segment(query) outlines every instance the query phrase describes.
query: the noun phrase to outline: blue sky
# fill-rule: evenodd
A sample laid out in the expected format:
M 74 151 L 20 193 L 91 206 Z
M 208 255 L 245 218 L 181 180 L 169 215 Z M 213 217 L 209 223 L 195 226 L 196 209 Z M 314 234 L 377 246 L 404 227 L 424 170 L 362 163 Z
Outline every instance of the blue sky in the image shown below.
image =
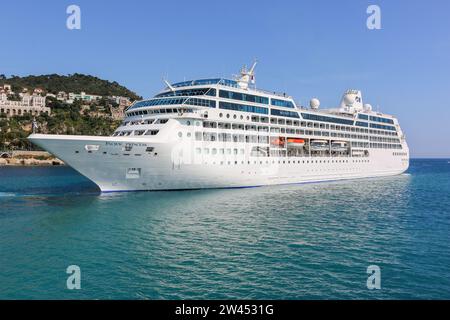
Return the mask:
M 351 0 L 333 1 L 324 0 L 306 1 L 195 1 L 145 1 L 131 0 L 125 1 L 79 0 L 30 1 L 2 1 L 0 8 L 0 27 L 2 31 L 2 43 L 0 47 L 0 74 L 19 75 L 56 73 L 65 74 L 79 72 L 117 81 L 145 97 L 150 97 L 163 87 L 162 76 L 174 82 L 186 79 L 222 76 L 229 77 L 255 58 L 259 61 L 256 74 L 258 87 L 288 93 L 305 106 L 311 97 L 319 97 L 323 107 L 332 107 L 338 104 L 345 88 L 362 89 L 364 101 L 384 112 L 397 115 L 406 134 L 413 156 L 450 157 L 450 1 Z M 71 3 L 81 7 L 81 30 L 67 30 L 66 25 L 66 9 Z M 367 8 L 371 3 L 381 7 L 381 30 L 368 30 L 366 26 Z

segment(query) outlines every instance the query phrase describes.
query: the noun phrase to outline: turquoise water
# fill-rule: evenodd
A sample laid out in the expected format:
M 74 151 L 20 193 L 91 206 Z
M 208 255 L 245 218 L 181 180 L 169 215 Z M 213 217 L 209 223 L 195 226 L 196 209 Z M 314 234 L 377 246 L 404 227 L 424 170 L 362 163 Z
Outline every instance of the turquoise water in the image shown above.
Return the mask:
M 243 189 L 166 192 L 121 193 L 101 195 L 93 184 L 67 167 L 0 168 L 0 299 L 30 298 L 35 299 L 235 299 L 397 299 L 401 298 L 450 299 L 450 160 L 412 160 L 408 173 L 394 177 L 338 182 Z M 81 269 L 81 290 L 66 289 L 66 267 L 77 264 Z M 368 290 L 366 268 L 373 263 L 381 268 L 381 290 Z

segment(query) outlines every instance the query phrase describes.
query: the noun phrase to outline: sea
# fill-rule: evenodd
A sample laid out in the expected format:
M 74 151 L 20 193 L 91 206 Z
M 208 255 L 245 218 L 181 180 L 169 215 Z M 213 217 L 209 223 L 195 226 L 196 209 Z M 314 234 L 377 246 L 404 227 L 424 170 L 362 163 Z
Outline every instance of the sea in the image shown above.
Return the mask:
M 412 159 L 409 170 L 399 176 L 331 182 L 240 189 L 152 192 L 100 193 L 95 185 L 69 167 L 0 167 L 0 299 L 450 299 L 450 159 Z

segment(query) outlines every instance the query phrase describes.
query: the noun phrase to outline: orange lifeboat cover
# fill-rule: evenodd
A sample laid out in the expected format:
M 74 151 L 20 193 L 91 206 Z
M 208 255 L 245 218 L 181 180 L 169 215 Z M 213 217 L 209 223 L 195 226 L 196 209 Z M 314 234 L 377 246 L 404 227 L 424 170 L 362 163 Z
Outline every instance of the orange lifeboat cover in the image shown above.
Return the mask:
M 288 138 L 288 143 L 303 143 L 306 142 L 302 139 L 298 138 Z

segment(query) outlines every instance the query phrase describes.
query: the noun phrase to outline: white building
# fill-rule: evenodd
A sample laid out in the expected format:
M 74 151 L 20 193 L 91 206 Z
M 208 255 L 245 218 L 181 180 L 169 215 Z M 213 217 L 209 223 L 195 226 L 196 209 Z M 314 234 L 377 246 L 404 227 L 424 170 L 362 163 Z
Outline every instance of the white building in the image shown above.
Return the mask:
M 86 94 L 85 92 L 81 92 L 79 93 L 69 93 L 68 96 L 68 100 L 65 101 L 68 103 L 72 103 L 76 100 L 81 100 L 84 102 L 92 102 L 98 100 L 99 100 L 103 97 L 99 95 Z
M 68 94 L 67 93 L 63 91 L 59 91 L 56 97 L 57 99 L 57 100 L 61 101 L 66 102 L 68 98 Z
M 12 92 L 12 90 L 11 85 L 7 84 L 2 85 L 4 86 L 0 86 L 0 92 L 2 92 L 8 94 Z
M 4 114 L 8 117 L 19 115 L 31 114 L 32 115 L 38 115 L 43 113 L 50 114 L 52 110 L 48 107 L 46 107 L 46 98 L 36 94 L 30 95 L 26 93 L 20 93 L 21 101 L 16 101 L 8 100 L 8 94 L 14 93 L 10 89 L 11 87 L 7 85 L 3 85 L 3 90 L 0 94 L 0 113 Z

